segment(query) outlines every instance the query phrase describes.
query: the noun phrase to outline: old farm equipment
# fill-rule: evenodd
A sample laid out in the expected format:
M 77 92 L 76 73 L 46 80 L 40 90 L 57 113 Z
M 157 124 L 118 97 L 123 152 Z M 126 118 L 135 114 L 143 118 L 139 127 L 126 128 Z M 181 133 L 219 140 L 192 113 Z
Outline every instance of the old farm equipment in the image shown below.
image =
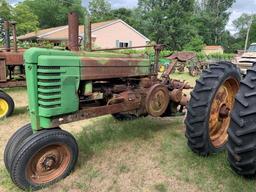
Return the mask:
M 11 23 L 7 21 L 4 22 L 4 27 L 3 38 L 5 47 L 1 49 L 0 50 L 0 119 L 4 117 L 8 117 L 9 116 L 13 113 L 14 107 L 14 102 L 12 98 L 6 93 L 4 92 L 3 88 L 5 88 L 20 87 L 25 86 L 25 69 L 23 65 L 23 53 L 22 51 L 18 51 L 17 47 L 16 38 L 16 30 L 15 23 L 13 22 Z M 13 29 L 13 37 L 14 47 L 15 48 L 11 49 L 10 42 L 10 37 L 9 33 L 10 29 L 11 25 Z
M 52 184 L 65 177 L 74 169 L 78 156 L 78 147 L 76 141 L 72 135 L 65 131 L 60 129 L 60 125 L 72 122 L 104 115 L 111 114 L 116 118 L 121 120 L 137 118 L 143 116 L 150 115 L 154 117 L 170 116 L 177 111 L 181 111 L 183 107 L 187 105 L 188 99 L 182 90 L 191 88 L 187 83 L 169 78 L 174 65 L 170 65 L 161 78 L 158 78 L 158 62 L 159 54 L 162 49 L 161 45 L 154 46 L 155 52 L 155 60 L 152 64 L 151 60 L 144 57 L 113 56 L 109 57 L 107 53 L 98 52 L 92 53 L 87 52 L 84 56 L 79 56 L 79 52 L 60 51 L 36 48 L 29 49 L 25 54 L 25 64 L 31 123 L 19 129 L 10 139 L 5 149 L 4 158 L 6 167 L 9 172 L 14 183 L 22 189 L 30 189 L 35 190 L 46 186 Z
M 177 70 L 179 72 L 183 72 L 187 69 L 188 70 L 190 75 L 194 77 L 200 75 L 204 69 L 205 69 L 208 67 L 208 63 L 207 62 L 199 61 L 195 52 L 181 51 L 182 52 L 177 52 L 166 58 L 166 59 L 171 60 L 175 63 L 175 67 L 173 71 L 173 72 Z

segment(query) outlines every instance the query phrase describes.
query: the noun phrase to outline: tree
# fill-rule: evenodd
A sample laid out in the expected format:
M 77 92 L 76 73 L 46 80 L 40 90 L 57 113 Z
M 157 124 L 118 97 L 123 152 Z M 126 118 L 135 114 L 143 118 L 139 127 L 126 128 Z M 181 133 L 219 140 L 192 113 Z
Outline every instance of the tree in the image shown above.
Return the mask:
M 189 42 L 185 45 L 184 46 L 184 50 L 189 51 L 201 52 L 204 46 L 204 42 L 202 38 L 203 37 L 201 37 L 197 35 L 198 36 L 193 37 L 190 42 Z
M 30 9 L 27 5 L 20 3 L 15 7 L 13 11 L 14 13 L 13 18 L 17 23 L 17 34 L 20 35 L 25 34 L 29 32 L 35 31 L 38 29 L 39 25 L 38 17 L 30 11 Z
M 229 19 L 230 13 L 228 10 L 233 4 L 236 1 L 234 0 L 197 0 L 196 9 L 196 17 L 195 21 L 196 25 L 199 30 L 199 35 L 203 37 L 206 44 L 210 45 L 211 44 L 220 44 L 223 39 L 222 39 L 225 32 L 225 28 L 227 23 Z
M 237 29 L 237 33 L 235 35 L 237 43 L 239 43 L 241 48 L 244 46 L 247 33 L 249 27 L 250 27 L 249 40 L 248 46 L 249 45 L 253 42 L 256 42 L 255 31 L 256 33 L 256 15 L 242 14 L 239 18 L 234 21 L 233 22 L 233 26 Z
M 112 18 L 111 13 L 111 4 L 106 0 L 90 0 L 89 3 L 89 10 L 91 17 L 91 21 L 94 22 L 99 22 L 107 20 Z
M 0 18 L 4 19 L 5 20 L 10 20 L 12 16 L 11 13 L 12 8 L 9 3 L 5 0 L 0 0 Z
M 147 36 L 152 40 L 166 45 L 170 48 L 176 50 L 182 50 L 183 46 L 189 42 L 197 33 L 197 29 L 192 25 L 192 21 L 194 8 L 194 0 L 143 0 L 139 0 L 138 5 L 139 5 L 138 9 L 139 9 L 138 13 L 137 18 L 141 18 L 141 24 L 139 30 Z
M 59 26 L 68 24 L 67 23 L 67 16 L 70 11 L 74 11 L 78 13 L 80 17 L 80 21 L 82 24 L 83 20 L 84 10 L 81 4 L 81 0 L 64 0 L 66 1 L 58 0 L 25 0 L 25 1 L 21 3 L 27 5 L 34 14 L 38 17 L 40 24 L 40 28 L 46 28 Z

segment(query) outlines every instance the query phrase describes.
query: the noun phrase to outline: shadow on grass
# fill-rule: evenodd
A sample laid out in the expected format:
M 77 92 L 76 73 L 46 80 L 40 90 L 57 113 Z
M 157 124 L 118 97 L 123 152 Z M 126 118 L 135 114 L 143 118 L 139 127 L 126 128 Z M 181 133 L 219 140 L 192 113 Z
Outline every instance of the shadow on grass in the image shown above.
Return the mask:
M 170 124 L 180 124 L 180 121 L 174 122 L 169 122 L 167 123 L 156 119 L 152 119 L 147 117 L 136 120 L 130 121 L 124 121 L 120 122 L 114 119 L 110 116 L 111 117 L 105 117 L 96 122 L 89 126 L 85 127 L 82 132 L 77 135 L 77 139 L 79 147 L 80 153 L 80 160 L 83 161 L 88 159 L 96 152 L 103 149 L 110 144 L 115 144 L 121 141 L 126 141 L 133 140 L 136 138 L 147 140 L 153 138 L 155 132 L 170 128 Z

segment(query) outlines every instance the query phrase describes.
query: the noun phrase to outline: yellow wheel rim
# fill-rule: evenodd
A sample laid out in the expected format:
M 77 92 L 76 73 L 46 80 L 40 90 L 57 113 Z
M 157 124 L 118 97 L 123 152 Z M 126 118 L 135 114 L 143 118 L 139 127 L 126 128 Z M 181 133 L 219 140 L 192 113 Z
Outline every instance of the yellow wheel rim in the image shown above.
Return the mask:
M 2 118 L 6 116 L 8 112 L 9 108 L 9 106 L 7 102 L 3 99 L 0 98 L 0 118 Z
M 165 66 L 161 65 L 159 70 L 160 72 L 164 72 L 165 68 Z

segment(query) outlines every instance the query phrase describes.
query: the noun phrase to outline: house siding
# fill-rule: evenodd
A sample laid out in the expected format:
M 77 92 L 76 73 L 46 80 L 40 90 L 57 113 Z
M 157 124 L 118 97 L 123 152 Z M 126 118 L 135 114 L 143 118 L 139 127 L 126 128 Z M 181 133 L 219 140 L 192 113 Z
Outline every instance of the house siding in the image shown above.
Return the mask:
M 113 24 L 93 32 L 93 36 L 96 37 L 94 46 L 98 48 L 114 48 L 118 46 L 118 42 L 125 42 L 129 44 L 129 46 L 143 46 L 147 45 L 147 39 L 135 31 L 130 28 L 120 21 L 118 22 Z

